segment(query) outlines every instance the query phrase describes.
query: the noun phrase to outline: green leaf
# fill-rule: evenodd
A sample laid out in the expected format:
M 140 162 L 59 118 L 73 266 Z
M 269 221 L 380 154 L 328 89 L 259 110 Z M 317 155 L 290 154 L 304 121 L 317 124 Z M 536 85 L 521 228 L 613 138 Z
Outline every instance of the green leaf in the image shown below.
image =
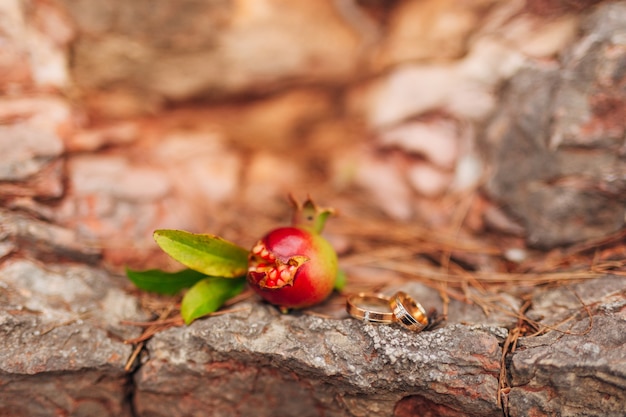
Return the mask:
M 186 324 L 190 324 L 193 320 L 218 310 L 223 304 L 227 300 L 242 292 L 246 281 L 245 277 L 234 278 L 208 277 L 198 282 L 187 292 L 183 298 L 181 306 L 181 315 Z
M 189 269 L 182 270 L 177 272 L 171 273 L 156 269 L 140 271 L 132 270 L 126 267 L 126 273 L 129 279 L 139 288 L 143 290 L 164 294 L 172 295 L 177 293 L 182 289 L 190 287 L 207 276 L 205 274 Z
M 342 270 L 338 269 L 334 285 L 334 289 L 338 291 L 340 291 L 344 289 L 347 281 L 347 277 L 346 273 Z
M 158 230 L 154 232 L 154 240 L 167 254 L 187 267 L 211 276 L 216 276 L 230 278 L 245 275 L 247 271 L 248 255 L 247 250 L 217 236 L 205 234 L 195 234 L 184 231 L 174 230 Z

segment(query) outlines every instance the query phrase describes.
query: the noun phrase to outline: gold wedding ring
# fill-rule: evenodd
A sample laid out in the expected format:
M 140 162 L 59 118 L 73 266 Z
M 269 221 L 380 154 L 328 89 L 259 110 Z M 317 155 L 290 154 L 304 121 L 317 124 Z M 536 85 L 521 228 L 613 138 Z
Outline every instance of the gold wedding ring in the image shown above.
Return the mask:
M 394 322 L 395 320 L 394 314 L 391 308 L 390 301 L 388 297 L 378 294 L 370 294 L 360 293 L 347 297 L 346 311 L 353 317 L 364 321 L 376 323 L 390 324 Z
M 426 328 L 429 322 L 428 318 L 424 309 L 421 304 L 416 301 L 404 292 L 399 291 L 391 298 L 389 303 L 395 317 L 403 326 L 413 331 L 419 332 Z

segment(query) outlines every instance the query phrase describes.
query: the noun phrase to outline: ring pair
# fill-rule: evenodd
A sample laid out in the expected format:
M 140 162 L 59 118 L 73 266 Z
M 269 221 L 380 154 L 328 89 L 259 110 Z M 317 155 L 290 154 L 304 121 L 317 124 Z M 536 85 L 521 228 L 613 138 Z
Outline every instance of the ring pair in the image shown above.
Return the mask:
M 421 304 L 416 301 L 403 291 L 399 291 L 390 298 L 381 294 L 371 294 L 361 293 L 352 295 L 347 298 L 346 310 L 352 317 L 369 322 L 389 324 L 398 322 L 410 330 L 417 332 L 421 331 L 428 326 L 429 320 L 424 309 Z

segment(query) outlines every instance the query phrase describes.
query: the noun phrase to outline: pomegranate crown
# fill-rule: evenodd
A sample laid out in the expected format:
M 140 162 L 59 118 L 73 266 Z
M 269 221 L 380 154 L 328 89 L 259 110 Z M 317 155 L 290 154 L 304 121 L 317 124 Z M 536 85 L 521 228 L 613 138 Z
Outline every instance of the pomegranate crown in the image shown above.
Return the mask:
M 312 230 L 318 234 L 322 232 L 327 219 L 331 215 L 335 214 L 335 211 L 331 208 L 323 208 L 316 205 L 309 195 L 303 204 L 299 203 L 292 194 L 289 194 L 289 200 L 294 209 L 292 220 L 292 225 L 294 226 L 306 228 Z

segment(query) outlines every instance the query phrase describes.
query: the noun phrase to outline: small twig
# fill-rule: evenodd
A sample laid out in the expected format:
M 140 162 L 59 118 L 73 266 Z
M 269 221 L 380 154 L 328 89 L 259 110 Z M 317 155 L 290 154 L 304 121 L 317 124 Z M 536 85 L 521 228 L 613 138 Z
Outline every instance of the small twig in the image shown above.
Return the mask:
M 518 321 L 515 327 L 510 330 L 504 343 L 502 349 L 502 353 L 500 361 L 500 370 L 497 394 L 497 404 L 503 411 L 504 416 L 508 416 L 508 399 L 507 395 L 511 389 L 508 383 L 506 363 L 507 356 L 515 352 L 519 338 L 522 334 L 526 326 L 530 325 L 536 328 L 539 327 L 538 331 L 526 337 L 533 337 L 551 330 L 559 332 L 569 335 L 582 336 L 590 332 L 593 326 L 593 316 L 590 308 L 575 291 L 572 290 L 586 312 L 589 318 L 589 324 L 585 331 L 578 333 L 573 333 L 568 330 L 564 331 L 558 328 L 575 317 L 577 313 L 571 316 L 554 326 L 543 325 L 531 320 L 526 316 L 526 312 L 530 307 L 531 301 L 527 300 L 518 311 Z
M 448 293 L 447 285 L 444 281 L 440 283 L 440 288 L 439 293 L 443 303 L 442 312 L 443 317 L 448 317 L 448 315 L 450 300 Z
M 417 245 L 424 251 L 442 251 L 446 250 L 473 253 L 480 253 L 494 255 L 502 255 L 502 249 L 494 246 L 488 246 L 478 242 L 460 239 L 454 234 L 431 230 L 414 224 L 411 225 L 380 221 L 376 222 L 364 222 L 350 223 L 348 217 L 340 224 L 334 225 L 334 229 L 339 233 L 345 236 L 357 236 L 362 239 L 365 238 L 371 238 L 376 241 L 389 242 L 405 245 L 408 242 L 417 249 Z M 415 253 L 421 252 L 416 249 Z
M 507 411 L 508 399 L 505 397 L 510 390 L 507 376 L 506 359 L 507 355 L 514 352 L 520 333 L 520 328 L 516 326 L 516 327 L 509 331 L 509 332 L 502 348 L 502 353 L 500 361 L 500 369 L 497 393 L 497 405 L 502 409 L 505 416 L 508 416 L 508 409 Z
M 156 329 L 161 327 L 157 325 L 152 325 L 144 330 L 143 334 L 139 337 L 134 339 L 124 341 L 124 343 L 129 344 L 133 344 L 137 343 L 131 355 L 127 361 L 124 368 L 125 372 L 130 372 L 139 354 L 145 345 L 145 341 L 155 333 Z M 170 305 L 159 315 L 159 320 L 164 320 L 171 313 L 175 306 Z
M 526 311 L 531 307 L 531 301 L 529 299 L 519 308 L 518 313 L 519 318 L 515 327 L 510 330 L 504 343 L 502 348 L 502 352 L 500 362 L 500 369 L 497 393 L 497 405 L 502 408 L 504 415 L 508 417 L 508 400 L 506 396 L 510 390 L 510 387 L 508 383 L 506 361 L 507 355 L 514 352 L 517 346 L 517 342 L 521 334 L 524 327 L 525 318 Z
M 176 323 L 180 321 L 180 317 L 172 317 L 172 318 L 160 320 L 159 319 L 152 321 L 136 321 L 124 320 L 120 321 L 120 324 L 125 325 L 140 327 L 160 326 L 170 324 Z
M 579 280 L 597 278 L 604 276 L 604 274 L 588 271 L 574 271 L 572 272 L 532 273 L 501 273 L 495 272 L 483 273 L 479 272 L 474 274 L 476 280 L 482 284 L 519 285 L 525 283 L 534 285 L 558 282 L 574 281 Z M 402 263 L 391 261 L 386 261 L 374 265 L 375 267 L 400 272 L 426 280 L 458 284 L 463 282 L 465 278 L 461 276 L 448 273 L 444 273 L 425 268 L 421 265 L 417 268 L 407 263 Z
M 125 363 L 124 371 L 126 372 L 130 372 L 137 358 L 142 350 L 144 346 L 144 342 L 140 342 L 133 350 L 133 351 L 128 359 L 126 365 Z
M 578 312 L 574 313 L 558 323 L 551 325 L 542 324 L 537 322 L 534 322 L 527 318 L 527 320 L 534 323 L 538 326 L 539 330 L 532 334 L 526 337 L 535 337 L 546 333 L 549 331 L 555 331 L 565 335 L 579 336 L 583 336 L 587 334 L 592 330 L 593 326 L 593 315 L 589 306 L 585 304 L 581 297 L 573 290 L 572 291 L 581 304 L 584 310 L 589 318 L 589 323 L 587 327 L 584 331 L 575 333 L 568 330 L 564 330 L 560 329 L 560 327 L 576 318 Z
M 55 324 L 44 330 L 40 333 L 40 337 L 58 328 L 65 326 L 70 325 L 84 319 L 88 318 L 92 313 L 91 311 L 84 311 L 86 312 L 79 313 L 77 317 L 70 319 L 60 323 Z
M 566 258 L 571 256 L 588 250 L 597 248 L 619 242 L 624 239 L 626 239 L 626 228 L 624 228 L 611 235 L 589 240 L 580 244 L 571 247 L 565 251 L 563 258 Z
M 249 289 L 248 289 L 243 292 L 227 300 L 223 305 L 223 307 L 228 307 L 250 298 L 254 295 L 253 291 Z
M 149 339 L 157 333 L 171 327 L 178 327 L 184 325 L 184 319 L 180 316 L 170 318 L 168 319 L 160 319 L 150 322 L 139 322 L 125 321 L 124 324 L 132 325 L 142 327 L 147 327 L 141 335 L 135 338 L 124 341 L 127 344 L 134 344 L 143 342 Z M 204 315 L 203 317 L 212 317 L 245 310 L 245 308 L 239 308 L 237 309 L 222 310 Z
M 457 274 L 465 278 L 468 284 L 477 289 L 480 293 L 485 294 L 487 291 L 483 284 L 470 272 L 466 270 L 457 264 L 452 262 L 452 272 Z
M 249 308 L 245 307 L 241 307 L 239 308 L 235 308 L 226 310 L 222 310 L 207 314 L 208 315 L 202 316 L 205 317 L 214 317 L 222 315 L 244 311 L 249 310 Z
M 623 240 L 626 239 L 626 228 L 614 233 L 614 234 L 596 239 L 592 239 L 573 246 L 563 251 L 564 252 L 551 259 L 548 265 L 533 265 L 534 261 L 524 269 L 538 272 L 554 270 L 560 266 L 577 259 L 578 256 L 593 249 L 595 253 L 591 268 L 590 269 L 594 271 L 599 268 L 600 248 L 618 244 Z M 617 267 L 624 267 L 623 263 Z

